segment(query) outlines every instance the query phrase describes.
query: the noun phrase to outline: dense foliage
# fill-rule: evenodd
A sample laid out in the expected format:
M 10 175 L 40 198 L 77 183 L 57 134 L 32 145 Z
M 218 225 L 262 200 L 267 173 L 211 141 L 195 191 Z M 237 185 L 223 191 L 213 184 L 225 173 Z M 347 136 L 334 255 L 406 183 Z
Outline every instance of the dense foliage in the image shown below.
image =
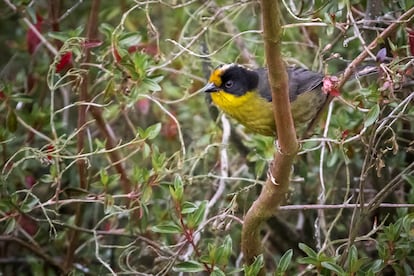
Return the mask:
M 0 3 L 0 41 L 3 53 L 0 57 L 0 133 L 1 155 L 0 202 L 0 266 L 2 274 L 57 275 L 65 273 L 98 275 L 103 274 L 173 275 L 181 272 L 227 275 L 244 271 L 245 275 L 255 275 L 262 265 L 276 275 L 310 274 L 331 275 L 410 275 L 414 269 L 414 166 L 413 145 L 414 137 L 413 76 L 414 34 L 413 11 L 407 20 L 399 20 L 401 15 L 413 9 L 411 1 L 283 1 L 283 53 L 287 63 L 338 76 L 375 38 L 378 44 L 358 66 L 375 66 L 380 73 L 364 77 L 353 77 L 331 104 L 309 138 L 301 140 L 301 151 L 293 168 L 291 190 L 279 213 L 269 221 L 263 231 L 264 252 L 252 266 L 243 266 L 239 243 L 243 216 L 259 193 L 275 148 L 273 139 L 248 133 L 239 125 L 223 116 L 208 102 L 200 91 L 211 69 L 218 64 L 234 62 L 257 66 L 265 66 L 261 30 L 260 8 L 257 1 L 112 1 L 5 0 Z M 384 39 L 376 38 L 392 24 L 396 29 Z

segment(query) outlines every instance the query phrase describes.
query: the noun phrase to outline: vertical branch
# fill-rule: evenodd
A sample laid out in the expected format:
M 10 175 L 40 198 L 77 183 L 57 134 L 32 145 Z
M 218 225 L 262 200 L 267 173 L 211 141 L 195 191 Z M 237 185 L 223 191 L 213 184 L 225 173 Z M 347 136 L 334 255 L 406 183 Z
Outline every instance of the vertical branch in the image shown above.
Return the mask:
M 85 132 L 84 126 L 86 122 L 86 111 L 87 105 L 79 105 L 78 110 L 78 119 L 77 126 L 79 130 L 77 136 L 77 151 L 80 155 L 84 150 Z M 88 23 L 86 39 L 89 40 L 93 40 L 97 35 L 97 26 L 100 2 L 100 0 L 93 0 Z M 65 268 L 67 272 L 72 265 L 75 251 L 78 244 L 79 236 L 79 231 L 74 229 L 69 232 L 69 243 L 65 263 Z M 86 191 L 88 187 L 87 178 L 87 170 L 85 160 L 79 159 L 77 162 L 79 178 L 79 188 Z M 79 102 L 85 102 L 88 100 L 89 78 L 89 72 L 87 69 L 80 86 L 79 97 Z M 75 218 L 74 222 L 75 226 L 80 226 L 83 219 L 82 203 L 76 203 Z M 90 51 L 88 47 L 85 50 L 84 62 L 87 63 L 90 58 Z
M 275 0 L 261 0 L 261 8 L 263 24 L 263 35 L 266 58 L 269 74 L 269 81 L 272 91 L 272 95 L 273 109 L 278 111 L 274 113 L 277 128 L 278 142 L 279 147 L 274 157 L 267 180 L 258 198 L 248 211 L 245 217 L 242 232 L 242 250 L 247 264 L 251 264 L 258 255 L 262 252 L 261 245 L 260 232 L 261 224 L 276 213 L 278 207 L 285 198 L 285 195 L 289 188 L 289 180 L 292 164 L 298 149 L 298 144 L 291 114 L 288 90 L 288 79 L 280 49 L 281 47 L 281 29 L 279 5 L 279 1 Z M 265 275 L 264 269 L 262 269 L 259 275 Z
M 49 16 L 51 23 L 51 27 L 54 32 L 56 32 L 60 31 L 59 22 L 60 1 L 61 0 L 49 0 L 48 2 Z M 55 39 L 54 42 L 56 48 L 60 48 L 63 44 L 63 42 Z

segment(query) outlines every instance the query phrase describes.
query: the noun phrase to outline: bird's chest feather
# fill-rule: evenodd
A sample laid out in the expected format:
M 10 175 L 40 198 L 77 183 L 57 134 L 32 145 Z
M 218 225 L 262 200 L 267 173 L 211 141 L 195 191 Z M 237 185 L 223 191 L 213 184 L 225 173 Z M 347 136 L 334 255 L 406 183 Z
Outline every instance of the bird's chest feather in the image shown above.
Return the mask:
M 272 108 L 272 104 L 265 99 L 260 97 L 256 92 L 248 92 L 242 96 L 238 96 L 220 91 L 221 92 L 212 93 L 211 96 L 214 103 L 227 114 L 235 119 L 252 131 L 265 135 L 273 135 L 275 132 L 275 126 Z

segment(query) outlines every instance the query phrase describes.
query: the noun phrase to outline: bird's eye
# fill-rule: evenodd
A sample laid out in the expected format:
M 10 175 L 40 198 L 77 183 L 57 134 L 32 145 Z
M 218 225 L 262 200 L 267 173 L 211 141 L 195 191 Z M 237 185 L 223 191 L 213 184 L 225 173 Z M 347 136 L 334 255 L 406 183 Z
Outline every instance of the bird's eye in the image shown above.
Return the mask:
M 229 81 L 225 82 L 225 88 L 231 88 L 233 86 L 234 82 L 231 80 L 227 80 Z

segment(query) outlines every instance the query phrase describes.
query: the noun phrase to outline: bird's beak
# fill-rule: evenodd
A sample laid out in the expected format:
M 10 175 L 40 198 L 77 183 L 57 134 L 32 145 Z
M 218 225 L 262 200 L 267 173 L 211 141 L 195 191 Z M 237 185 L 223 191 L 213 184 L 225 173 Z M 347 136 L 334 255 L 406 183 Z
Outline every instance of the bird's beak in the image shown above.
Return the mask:
M 210 93 L 219 91 L 219 88 L 212 82 L 208 82 L 202 89 L 203 92 Z

